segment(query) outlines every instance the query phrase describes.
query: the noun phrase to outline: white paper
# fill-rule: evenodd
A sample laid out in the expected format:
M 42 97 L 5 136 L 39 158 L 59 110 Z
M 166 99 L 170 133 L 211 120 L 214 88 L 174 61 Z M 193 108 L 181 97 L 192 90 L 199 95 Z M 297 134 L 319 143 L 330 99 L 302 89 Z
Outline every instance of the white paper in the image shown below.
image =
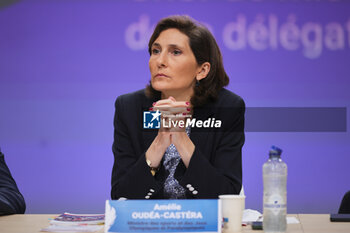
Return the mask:
M 250 209 L 246 209 L 243 211 L 242 224 L 250 224 L 251 222 L 258 221 L 263 221 L 263 215 L 259 212 L 255 210 Z M 287 224 L 296 224 L 300 223 L 298 219 L 295 217 L 287 217 Z
M 246 209 L 243 211 L 242 222 L 244 224 L 248 224 L 252 222 L 260 220 L 262 218 L 262 214 L 259 212 L 255 210 L 250 209 Z
M 55 225 L 51 225 L 47 227 L 40 230 L 43 232 L 66 232 L 64 233 L 73 232 L 95 232 L 100 230 L 104 227 L 102 226 L 91 225 L 81 226 L 71 226 Z
M 287 217 L 287 224 L 296 224 L 300 223 L 298 219 L 295 217 Z

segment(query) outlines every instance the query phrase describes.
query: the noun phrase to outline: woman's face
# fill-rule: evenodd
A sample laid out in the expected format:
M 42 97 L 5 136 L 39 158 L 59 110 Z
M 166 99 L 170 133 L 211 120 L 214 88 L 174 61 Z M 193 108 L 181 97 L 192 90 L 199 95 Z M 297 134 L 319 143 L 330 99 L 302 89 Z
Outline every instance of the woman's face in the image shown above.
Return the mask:
M 176 96 L 178 95 L 190 97 L 193 93 L 193 86 L 195 82 L 195 77 L 200 70 L 189 44 L 189 38 L 177 29 L 171 28 L 161 32 L 159 36 L 154 42 L 151 48 L 151 55 L 149 61 L 149 66 L 151 74 L 151 82 L 154 89 L 162 92 L 162 94 Z

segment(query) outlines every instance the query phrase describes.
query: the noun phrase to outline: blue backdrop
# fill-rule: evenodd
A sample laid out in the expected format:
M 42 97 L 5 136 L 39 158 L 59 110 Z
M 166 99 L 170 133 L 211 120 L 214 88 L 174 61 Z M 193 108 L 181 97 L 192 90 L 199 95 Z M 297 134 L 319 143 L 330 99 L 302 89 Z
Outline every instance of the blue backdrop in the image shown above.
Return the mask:
M 282 3 L 278 1 L 154 1 L 74 0 L 66 1 L 29 0 L 0 5 L 0 144 L 7 162 L 27 203 L 27 213 L 60 213 L 65 211 L 83 213 L 103 212 L 105 200 L 110 198 L 110 183 L 113 158 L 112 152 L 114 103 L 116 96 L 143 88 L 149 81 L 147 43 L 153 27 L 159 19 L 172 14 L 186 14 L 206 24 L 214 34 L 223 54 L 225 68 L 230 78 L 228 89 L 243 97 L 248 107 L 349 107 L 350 103 L 350 4 L 345 1 L 291 1 Z M 269 147 L 274 143 L 284 150 L 282 155 L 289 167 L 288 180 L 288 213 L 322 213 L 337 212 L 343 194 L 350 189 L 350 135 L 346 129 L 344 132 L 247 132 L 243 153 L 243 179 L 246 195 L 246 207 L 262 211 L 262 164 L 267 160 Z

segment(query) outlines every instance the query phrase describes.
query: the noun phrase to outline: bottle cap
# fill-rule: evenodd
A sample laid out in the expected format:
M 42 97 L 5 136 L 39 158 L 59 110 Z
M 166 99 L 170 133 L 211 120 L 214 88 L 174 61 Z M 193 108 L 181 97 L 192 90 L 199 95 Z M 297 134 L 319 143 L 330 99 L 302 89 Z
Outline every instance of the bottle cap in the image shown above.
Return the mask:
M 273 145 L 270 150 L 269 153 L 270 158 L 273 157 L 280 157 L 282 152 L 282 149 L 278 148 L 278 147 Z

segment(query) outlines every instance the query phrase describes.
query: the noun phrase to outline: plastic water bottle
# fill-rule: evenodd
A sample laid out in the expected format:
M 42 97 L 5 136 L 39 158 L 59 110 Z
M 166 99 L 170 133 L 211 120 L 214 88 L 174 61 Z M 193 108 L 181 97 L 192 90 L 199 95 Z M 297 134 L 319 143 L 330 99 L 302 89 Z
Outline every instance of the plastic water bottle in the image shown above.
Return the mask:
M 269 159 L 263 166 L 263 183 L 264 187 L 263 202 L 263 228 L 264 232 L 269 233 L 277 233 L 286 232 L 287 225 L 286 223 L 287 191 L 286 193 L 287 171 L 287 165 L 281 160 L 281 156 L 282 150 L 276 146 L 272 146 L 269 155 Z

